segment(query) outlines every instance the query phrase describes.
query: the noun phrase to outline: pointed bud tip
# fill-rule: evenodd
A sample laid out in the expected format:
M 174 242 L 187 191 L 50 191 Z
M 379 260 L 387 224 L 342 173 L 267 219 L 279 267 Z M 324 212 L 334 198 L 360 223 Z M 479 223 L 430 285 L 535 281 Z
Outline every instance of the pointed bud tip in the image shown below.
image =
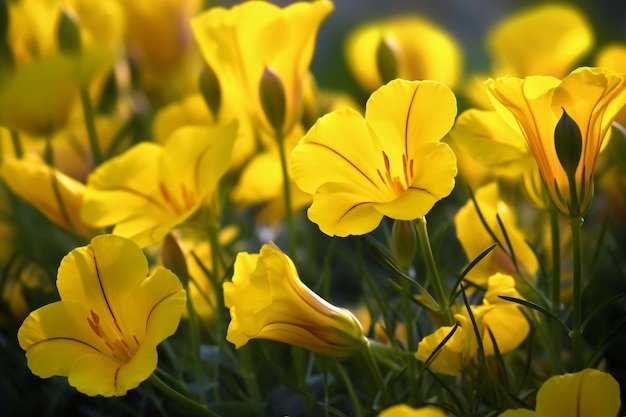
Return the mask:
M 275 132 L 282 132 L 286 116 L 286 98 L 284 86 L 280 78 L 272 68 L 266 67 L 263 73 L 259 87 L 261 105 L 267 119 Z

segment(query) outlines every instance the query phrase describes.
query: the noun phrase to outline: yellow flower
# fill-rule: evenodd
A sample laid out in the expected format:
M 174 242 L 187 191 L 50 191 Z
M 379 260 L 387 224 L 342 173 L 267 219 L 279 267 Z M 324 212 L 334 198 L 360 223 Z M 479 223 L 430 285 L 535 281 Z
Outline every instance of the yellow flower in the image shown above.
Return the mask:
M 202 7 L 202 0 L 138 0 L 120 2 L 126 22 L 126 38 L 129 54 L 137 68 L 138 81 L 143 89 L 156 104 L 162 104 L 181 97 L 197 89 L 197 79 L 200 68 L 200 60 L 188 22 Z
M 86 395 L 120 396 L 136 387 L 151 375 L 157 364 L 157 345 L 176 331 L 185 301 L 185 293 L 177 277 L 168 270 L 162 268 L 147 278 L 148 264 L 140 248 L 131 241 L 115 235 L 102 235 L 94 238 L 88 246 L 75 249 L 62 260 L 58 273 L 57 286 L 61 300 L 37 309 L 28 316 L 17 333 L 20 346 L 25 350 L 29 368 L 39 377 L 66 376 L 70 384 Z
M 620 409 L 620 387 L 617 381 L 609 374 L 593 369 L 587 368 L 580 372 L 561 375 L 551 377 L 542 385 L 537 394 L 536 407 L 535 411 L 525 409 L 507 410 L 498 417 L 552 417 L 556 416 L 565 417 L 616 417 Z
M 186 220 L 213 194 L 221 177 L 228 169 L 236 132 L 236 124 L 223 127 L 187 127 L 176 130 L 164 145 L 145 142 L 138 144 L 121 155 L 107 161 L 88 177 L 81 215 L 85 223 L 98 227 L 114 225 L 113 233 L 130 238 L 143 247 L 158 243 L 173 228 Z
M 482 305 L 470 306 L 473 314 L 483 347 L 485 356 L 494 355 L 495 348 L 489 334 L 490 330 L 497 344 L 499 352 L 504 353 L 514 350 L 521 344 L 526 337 L 530 329 L 528 322 L 516 303 L 500 299 L 498 295 L 503 295 L 518 298 L 522 298 L 514 287 L 515 282 L 511 276 L 497 273 L 488 278 L 488 289 L 484 296 Z M 438 352 L 430 364 L 430 369 L 435 372 L 448 375 L 459 375 L 474 365 L 479 353 L 475 331 L 465 306 L 453 308 L 457 311 L 454 317 L 458 323 L 458 327 L 446 343 Z M 453 326 L 442 326 L 433 333 L 425 337 L 419 342 L 415 358 L 425 363 L 434 350 L 453 330 Z
M 415 15 L 403 15 L 389 19 L 368 24 L 356 29 L 348 38 L 346 46 L 347 61 L 350 69 L 359 83 L 366 91 L 371 92 L 393 78 L 400 78 L 410 80 L 433 80 L 442 82 L 453 88 L 458 80 L 462 62 L 461 50 L 454 39 L 439 27 L 422 17 Z M 389 66 L 395 69 L 388 80 L 381 73 L 381 66 Z M 380 47 L 389 49 L 389 59 L 380 62 Z
M 268 119 L 261 101 L 260 92 L 262 81 L 267 82 L 268 70 L 282 86 L 284 97 L 272 97 L 277 102 L 284 101 L 284 106 L 280 130 L 282 134 L 287 134 L 299 119 L 301 110 L 301 98 L 303 85 L 313 53 L 316 33 L 322 21 L 334 8 L 330 1 L 322 0 L 313 2 L 296 2 L 284 8 L 262 1 L 249 1 L 228 9 L 221 7 L 214 7 L 193 19 L 191 23 L 194 34 L 205 60 L 217 75 L 221 90 L 222 104 L 241 107 L 245 117 L 273 134 L 275 121 Z
M 438 200 L 447 196 L 454 187 L 454 178 L 457 172 L 455 155 L 448 145 L 439 141 L 451 129 L 456 113 L 456 100 L 449 88 L 442 83 L 431 81 L 408 81 L 397 79 L 387 84 L 372 94 L 367 103 L 365 118 L 352 109 L 337 110 L 320 118 L 295 148 L 291 155 L 291 173 L 298 186 L 304 191 L 315 196 L 307 215 L 325 234 L 342 236 L 365 234 L 375 229 L 384 216 L 401 220 L 413 220 L 426 214 Z
M 593 46 L 593 35 L 591 26 L 584 14 L 576 7 L 568 4 L 547 3 L 523 9 L 519 12 L 509 16 L 489 30 L 486 41 L 492 63 L 491 76 L 500 76 L 509 75 L 517 77 L 536 75 L 545 75 L 563 78 Z M 492 108 L 481 84 L 488 76 L 475 74 L 467 85 L 466 92 L 475 103 L 482 108 Z
M 380 413 L 377 417 L 446 417 L 447 415 L 444 411 L 436 407 L 429 406 L 416 409 L 409 406 L 405 404 L 400 404 L 387 408 Z
M 0 62 L 0 123 L 33 135 L 47 136 L 63 126 L 77 106 L 79 86 L 87 86 L 112 67 L 115 58 L 114 47 L 121 38 L 120 16 L 117 3 L 109 0 L 95 4 L 86 0 L 61 1 L 54 0 L 45 2 L 37 1 L 21 1 L 8 4 L 9 23 L 6 43 L 13 59 L 14 68 L 6 62 Z M 80 50 L 75 53 L 64 53 L 58 33 L 62 13 L 74 17 Z
M 62 228 L 83 237 L 92 237 L 95 231 L 80 220 L 80 212 L 84 194 L 84 185 L 54 168 L 49 167 L 36 154 L 30 154 L 22 159 L 5 159 L 0 167 L 0 175 L 12 192 L 29 203 L 57 225 Z
M 507 253 L 512 251 L 520 269 L 528 278 L 532 278 L 540 266 L 533 251 L 526 242 L 526 237 L 517 226 L 515 213 L 499 196 L 498 183 L 493 182 L 476 190 L 474 197 L 486 224 L 504 247 L 497 246 L 477 264 L 471 270 L 465 277 L 477 285 L 486 285 L 486 278 L 497 272 L 501 272 L 514 276 L 518 276 L 515 267 Z M 484 226 L 471 199 L 455 214 L 454 221 L 457 236 L 470 262 L 491 245 L 496 243 Z M 512 247 L 509 248 L 496 216 L 499 216 Z
M 544 4 L 525 9 L 518 13 L 512 15 L 489 31 L 487 42 L 493 62 L 494 73 L 500 75 L 508 74 L 520 77 L 531 75 L 548 75 L 560 78 L 567 74 L 580 58 L 590 50 L 593 44 L 593 35 L 591 27 L 583 13 L 575 7 L 567 4 Z
M 626 74 L 618 73 L 605 69 L 584 67 L 576 70 L 562 80 L 547 76 L 532 76 L 521 79 L 508 76 L 494 80 L 489 78 L 485 83 L 497 111 L 511 126 L 519 126 L 537 163 L 543 180 L 553 204 L 560 213 L 566 216 L 581 216 L 588 208 L 592 200 L 594 171 L 599 151 L 614 119 L 626 102 Z M 565 137 L 565 147 L 558 152 L 555 143 L 559 138 L 557 123 L 565 121 L 567 116 L 580 133 L 580 138 Z M 580 147 L 578 152 L 566 158 L 564 150 Z M 574 184 L 570 184 L 563 157 L 566 165 L 573 165 L 570 169 Z
M 292 261 L 273 244 L 264 244 L 259 254 L 239 253 L 235 261 L 233 280 L 223 284 L 225 304 L 230 310 L 231 319 L 226 338 L 238 348 L 255 338 L 274 340 L 304 348 L 316 353 L 339 358 L 344 358 L 349 356 L 367 342 L 360 323 L 350 311 L 330 304 L 321 298 L 302 283 Z

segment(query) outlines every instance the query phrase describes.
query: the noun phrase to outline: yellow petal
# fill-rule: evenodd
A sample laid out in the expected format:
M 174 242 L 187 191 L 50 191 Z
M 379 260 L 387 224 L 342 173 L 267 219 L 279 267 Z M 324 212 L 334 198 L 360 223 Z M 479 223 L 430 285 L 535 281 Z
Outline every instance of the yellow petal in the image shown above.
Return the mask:
M 364 90 L 370 92 L 375 90 L 383 84 L 378 68 L 377 57 L 377 52 L 382 39 L 389 39 L 394 48 L 397 70 L 397 77 L 408 80 L 434 80 L 442 82 L 453 88 L 456 83 L 461 69 L 462 59 L 460 48 L 452 37 L 441 28 L 421 16 L 408 14 L 403 15 L 367 24 L 358 28 L 349 35 L 346 44 L 346 57 L 350 70 Z
M 531 75 L 549 75 L 562 78 L 591 47 L 593 43 L 593 34 L 589 23 L 583 14 L 576 7 L 565 4 L 546 4 L 522 10 L 523 11 L 510 16 L 495 27 L 489 32 L 487 40 L 491 54 L 494 60 L 494 72 L 500 75 L 509 74 L 521 77 Z
M 90 356 L 97 355 L 103 356 L 102 349 L 106 349 L 103 343 L 91 330 L 87 321 L 88 311 L 82 303 L 66 302 L 57 302 L 43 306 L 31 313 L 24 321 L 18 332 L 18 338 L 21 348 L 25 350 L 29 368 L 35 374 L 43 378 L 47 378 L 55 375 L 68 376 L 75 359 L 84 355 Z M 109 358 L 110 363 L 117 364 Z
M 5 159 L 0 167 L 0 174 L 11 190 L 17 195 L 32 205 L 57 225 L 65 229 L 83 236 L 89 237 L 93 234 L 93 230 L 83 223 L 79 218 L 84 192 L 84 185 L 59 171 L 50 167 L 32 153 L 21 159 Z
M 537 402 L 536 413 L 537 417 L 567 416 L 586 417 L 614 417 L 618 414 L 620 407 L 620 391 L 619 384 L 610 374 L 592 369 L 586 369 L 580 372 L 551 377 L 542 386 L 537 395 Z
M 458 118 L 453 129 L 451 130 L 450 135 L 455 144 L 479 162 L 486 165 L 495 170 L 497 174 L 509 178 L 519 176 L 522 172 L 530 169 L 536 165 L 524 137 L 517 125 L 513 126 L 507 123 L 497 112 L 475 109 L 471 109 L 463 112 Z
M 377 417 L 446 417 L 447 415 L 443 410 L 436 407 L 423 407 L 415 409 L 405 404 L 399 404 L 394 406 L 387 408 L 380 413 Z
M 357 185 L 346 183 L 327 183 L 319 188 L 308 211 L 309 218 L 320 227 L 320 230 L 330 236 L 339 236 L 358 235 L 367 233 L 373 230 L 379 225 L 383 215 L 376 207 L 372 201 L 363 201 L 363 190 Z
M 453 93 L 445 84 L 431 81 L 411 82 L 400 80 L 394 80 L 379 89 L 372 94 L 367 102 L 365 118 L 382 142 L 391 160 L 396 155 L 404 153 L 411 159 L 415 157 L 417 150 L 422 143 L 436 142 L 442 139 L 451 129 L 457 112 L 456 99 Z M 393 151 L 395 146 L 399 147 L 397 151 Z
M 382 158 L 382 150 L 377 138 L 372 136 L 365 121 L 361 115 L 352 109 L 346 109 L 333 112 L 321 117 L 303 138 L 291 153 L 290 168 L 294 180 L 303 191 L 313 194 L 323 184 L 329 182 L 353 182 L 364 183 L 366 187 L 377 187 L 380 182 L 377 173 L 377 161 Z
M 151 210 L 156 213 L 164 213 L 167 208 L 149 196 L 159 193 L 154 179 L 158 177 L 157 162 L 162 152 L 162 148 L 155 144 L 145 142 L 137 145 L 122 154 L 107 161 L 89 176 L 81 215 L 85 222 L 94 226 L 103 227 L 116 224 Z M 121 202 L 129 210 L 120 210 Z

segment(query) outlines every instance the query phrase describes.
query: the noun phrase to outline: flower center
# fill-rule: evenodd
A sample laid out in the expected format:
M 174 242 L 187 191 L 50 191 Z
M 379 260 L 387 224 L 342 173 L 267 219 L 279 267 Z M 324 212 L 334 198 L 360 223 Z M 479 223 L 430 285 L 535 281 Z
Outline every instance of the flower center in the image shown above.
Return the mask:
M 132 357 L 137 349 L 140 345 L 139 341 L 135 335 L 132 335 L 132 341 L 129 343 L 123 332 L 115 320 L 113 322 L 114 325 L 112 330 L 113 336 L 102 327 L 99 316 L 92 310 L 90 309 L 91 317 L 87 317 L 88 324 L 94 333 L 101 339 L 102 339 L 114 358 L 128 362 Z
M 182 199 L 182 201 L 174 199 L 166 186 L 163 182 L 159 182 L 159 186 L 161 194 L 164 199 L 168 205 L 177 215 L 181 215 L 188 211 L 193 207 L 195 203 L 195 199 L 193 193 L 189 191 L 183 183 L 180 184 L 180 188 Z
M 383 150 L 382 152 L 385 168 L 384 175 L 378 168 L 377 171 L 379 176 L 383 183 L 389 185 L 397 196 L 401 195 L 411 185 L 414 176 L 413 165 L 413 159 L 409 160 L 405 154 L 402 155 L 402 176 L 392 176 L 390 166 L 389 158 Z

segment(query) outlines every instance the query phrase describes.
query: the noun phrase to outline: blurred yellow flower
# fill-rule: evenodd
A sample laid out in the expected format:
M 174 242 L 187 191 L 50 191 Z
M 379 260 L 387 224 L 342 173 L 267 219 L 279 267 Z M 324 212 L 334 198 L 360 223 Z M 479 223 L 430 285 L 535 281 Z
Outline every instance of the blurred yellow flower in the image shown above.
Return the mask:
M 500 353 L 510 352 L 518 347 L 524 341 L 531 327 L 517 304 L 509 301 L 502 300 L 497 296 L 502 295 L 518 298 L 522 298 L 514 288 L 515 284 L 513 277 L 498 273 L 489 277 L 487 290 L 484 296 L 482 305 L 470 306 L 484 350 L 486 356 L 494 355 L 495 349 L 489 333 L 493 335 Z M 433 372 L 449 375 L 459 375 L 469 368 L 475 365 L 479 352 L 478 342 L 475 331 L 465 306 L 453 307 L 454 317 L 458 324 L 457 328 L 445 345 L 438 351 L 429 366 Z M 433 333 L 425 337 L 419 342 L 415 358 L 425 363 L 436 348 L 453 330 L 453 326 L 442 326 Z
M 516 214 L 512 208 L 500 199 L 498 183 L 492 182 L 475 191 L 474 197 L 486 224 L 504 247 L 497 246 L 468 272 L 466 279 L 478 285 L 486 284 L 487 278 L 497 272 L 501 272 L 516 277 L 518 275 L 509 253 L 514 253 L 516 261 L 521 272 L 528 278 L 532 280 L 539 268 L 539 264 L 534 252 L 527 243 L 527 237 L 517 225 Z M 470 262 L 490 246 L 496 243 L 483 224 L 476 209 L 474 202 L 470 199 L 457 213 L 454 218 L 456 233 L 467 257 Z M 512 247 L 508 247 L 504 234 L 496 216 L 499 216 Z
M 556 416 L 569 417 L 617 417 L 620 409 L 620 387 L 618 383 L 610 374 L 593 369 L 587 368 L 580 372 L 554 376 L 544 382 L 537 394 L 535 411 L 525 409 L 507 410 L 498 417 L 552 417 Z
M 262 82 L 268 82 L 268 71 L 282 87 L 284 97 L 271 97 L 272 101 L 284 103 L 280 133 L 286 136 L 299 120 L 302 105 L 301 100 L 303 85 L 313 55 L 316 34 L 321 23 L 333 9 L 333 4 L 326 0 L 311 2 L 296 2 L 284 8 L 262 1 L 249 1 L 227 9 L 215 6 L 191 20 L 192 29 L 205 60 L 218 77 L 223 105 L 238 106 L 240 115 L 270 133 L 274 133 L 274 122 L 265 115 L 267 108 L 262 105 L 260 93 Z
M 85 224 L 79 217 L 84 195 L 84 185 L 43 162 L 36 154 L 30 154 L 21 159 L 12 158 L 4 160 L 0 166 L 0 176 L 13 193 L 29 203 L 55 224 L 60 227 L 82 238 L 90 238 L 95 234 L 95 230 Z
M 201 60 L 194 42 L 189 20 L 201 10 L 202 0 L 147 0 L 123 1 L 117 0 L 122 8 L 126 23 L 126 41 L 130 57 L 136 67 L 138 80 L 143 90 L 158 106 L 197 91 L 198 74 L 201 67 Z
M 460 75 L 462 64 L 462 52 L 455 40 L 445 31 L 423 17 L 415 15 L 403 15 L 363 25 L 355 30 L 349 35 L 346 45 L 346 54 L 348 66 L 361 87 L 369 93 L 391 80 L 382 75 L 380 65 L 392 67 L 391 78 L 400 78 L 408 80 L 433 80 L 443 82 L 453 89 Z M 380 47 L 389 49 L 389 57 L 381 62 Z
M 175 131 L 164 145 L 146 142 L 136 145 L 121 155 L 107 161 L 89 176 L 84 198 L 81 216 L 86 223 L 97 227 L 114 226 L 113 233 L 130 238 L 143 247 L 159 243 L 168 232 L 191 216 L 214 192 L 220 179 L 228 168 L 237 129 L 236 123 L 221 127 L 184 127 Z
M 585 15 L 577 8 L 570 4 L 549 2 L 522 9 L 517 13 L 509 15 L 499 23 L 489 30 L 486 41 L 491 61 L 490 76 L 495 77 L 509 75 L 522 78 L 533 75 L 543 75 L 561 78 L 568 74 L 592 47 L 594 41 L 592 28 Z M 480 108 L 492 108 L 480 83 L 489 76 L 483 75 L 473 75 L 467 84 L 466 93 Z
M 273 244 L 264 244 L 259 254 L 250 254 L 242 251 L 236 257 L 232 282 L 223 283 L 225 304 L 230 310 L 231 319 L 226 338 L 238 348 L 255 338 L 274 340 L 293 345 L 321 354 L 338 358 L 346 358 L 367 343 L 360 323 L 350 311 L 330 304 L 321 298 L 302 283 L 291 259 Z
M 36 136 L 48 136 L 65 124 L 70 116 L 78 107 L 78 88 L 87 86 L 111 68 L 115 59 L 114 48 L 121 39 L 120 13 L 115 2 L 104 1 L 93 4 L 85 0 L 67 1 L 53 0 L 49 1 L 28 1 L 12 2 L 8 3 L 9 24 L 7 30 L 7 44 L 13 60 L 12 66 L 7 62 L 0 62 L 0 123 Z M 77 53 L 66 53 L 60 44 L 59 27 L 62 21 L 62 12 L 74 19 L 80 44 Z
M 576 70 L 562 80 L 547 76 L 532 76 L 521 79 L 509 76 L 484 82 L 498 113 L 512 126 L 518 126 L 522 131 L 532 154 L 536 161 L 544 183 L 553 204 L 560 213 L 566 216 L 582 216 L 591 204 L 593 189 L 593 176 L 599 151 L 615 117 L 626 102 L 626 74 L 614 72 L 606 69 L 582 67 Z M 579 137 L 564 137 L 564 148 L 557 152 L 559 136 L 557 124 L 565 120 L 570 120 L 570 128 L 579 132 Z M 562 157 L 568 160 L 575 184 L 570 184 Z M 579 153 L 573 152 L 578 147 Z
M 35 136 L 50 136 L 57 130 L 65 126 L 73 112 L 79 104 L 79 87 L 86 85 L 98 75 L 110 68 L 113 62 L 113 55 L 103 50 L 95 50 L 78 55 L 54 55 L 39 60 L 31 65 L 17 71 L 5 72 L 0 71 L 0 123 L 10 128 L 19 130 Z
M 371 94 L 364 117 L 353 109 L 338 110 L 321 117 L 294 149 L 291 155 L 291 173 L 298 186 L 304 191 L 314 195 L 313 203 L 308 211 L 308 217 L 330 236 L 360 235 L 375 230 L 384 216 L 401 220 L 412 220 L 425 215 L 437 201 L 445 197 L 452 191 L 457 170 L 455 156 L 449 146 L 439 140 L 451 129 L 456 113 L 456 97 L 446 85 L 432 81 L 408 81 L 396 79 Z
M 448 415 L 442 409 L 435 407 L 430 406 L 426 407 L 417 408 L 413 408 L 405 404 L 399 404 L 391 407 L 387 408 L 380 413 L 377 417 L 445 417 Z
M 41 307 L 28 316 L 17 333 L 20 346 L 25 350 L 29 368 L 39 377 L 66 376 L 70 384 L 86 395 L 120 396 L 135 388 L 152 374 L 157 364 L 157 345 L 176 331 L 185 301 L 185 293 L 177 277 L 168 270 L 161 268 L 147 278 L 148 264 L 140 248 L 131 241 L 115 235 L 102 235 L 94 238 L 88 246 L 75 249 L 62 260 L 58 273 L 57 285 L 61 301 Z
M 532 75 L 548 75 L 560 78 L 566 75 L 593 45 L 593 34 L 592 29 L 585 15 L 574 6 L 563 3 L 549 3 L 535 6 L 511 15 L 490 30 L 487 39 L 488 48 L 493 61 L 493 73 L 497 75 L 510 75 L 520 77 Z

